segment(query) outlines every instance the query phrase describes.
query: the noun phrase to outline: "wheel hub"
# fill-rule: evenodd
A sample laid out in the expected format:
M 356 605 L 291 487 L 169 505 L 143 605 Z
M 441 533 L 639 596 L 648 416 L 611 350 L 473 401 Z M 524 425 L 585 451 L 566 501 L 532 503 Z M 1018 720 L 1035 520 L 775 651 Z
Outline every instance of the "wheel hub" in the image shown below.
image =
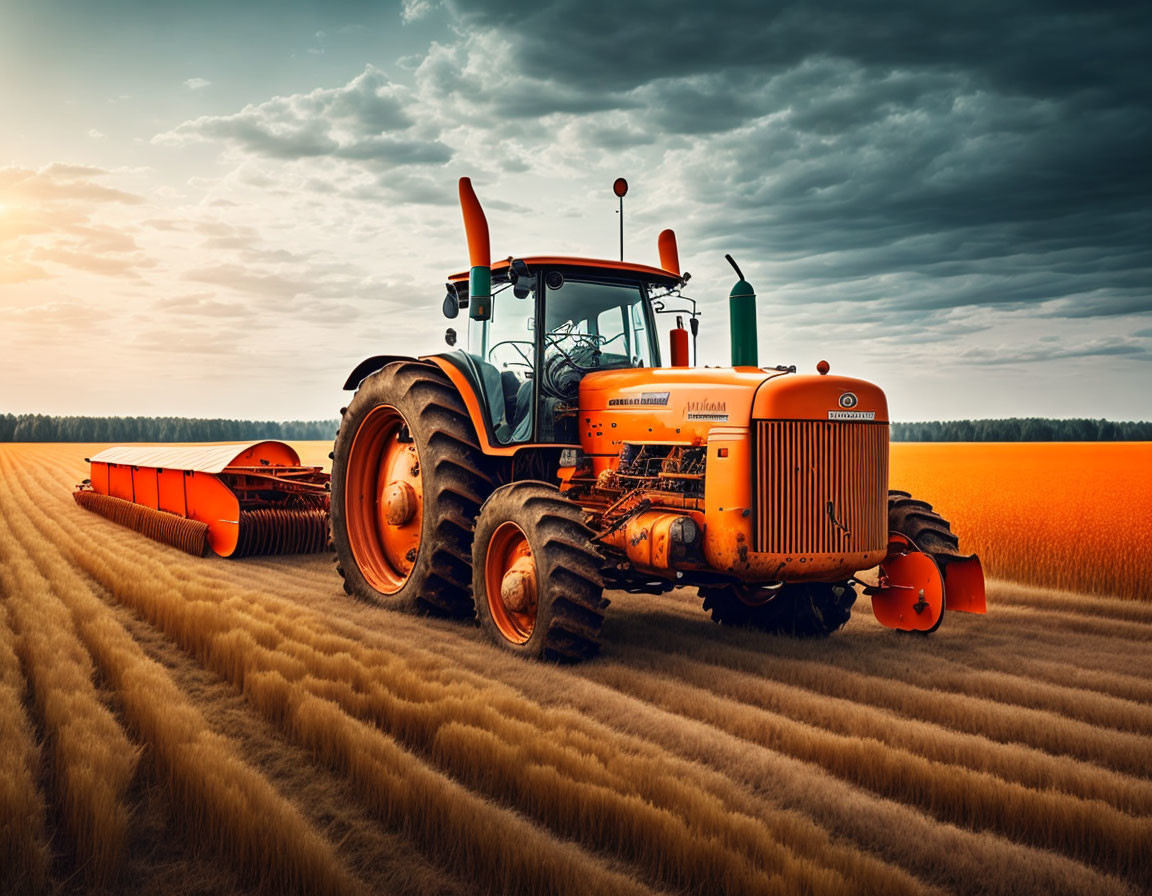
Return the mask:
M 536 578 L 534 565 L 530 557 L 520 557 L 505 574 L 502 579 L 500 596 L 506 607 L 514 612 L 524 613 L 536 603 Z
M 416 511 L 416 495 L 411 485 L 402 481 L 394 481 L 385 488 L 381 498 L 385 509 L 385 519 L 388 525 L 395 527 L 402 526 L 410 522 Z

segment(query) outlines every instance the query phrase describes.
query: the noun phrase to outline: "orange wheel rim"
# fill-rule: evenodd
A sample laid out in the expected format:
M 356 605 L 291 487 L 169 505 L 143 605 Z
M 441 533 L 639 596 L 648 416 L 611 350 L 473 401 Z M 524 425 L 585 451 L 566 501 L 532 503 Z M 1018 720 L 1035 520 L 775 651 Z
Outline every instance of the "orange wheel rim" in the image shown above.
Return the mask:
M 345 514 L 350 546 L 358 567 L 368 583 L 380 593 L 393 594 L 400 590 L 408 579 L 416 560 L 420 545 L 423 495 L 419 455 L 402 416 L 394 407 L 381 405 L 373 409 L 360 425 L 354 437 L 345 477 Z
M 519 644 L 527 642 L 533 633 L 538 613 L 537 578 L 533 554 L 525 533 L 516 523 L 507 520 L 498 527 L 490 540 L 485 559 L 485 587 L 490 614 L 498 630 L 509 641 Z

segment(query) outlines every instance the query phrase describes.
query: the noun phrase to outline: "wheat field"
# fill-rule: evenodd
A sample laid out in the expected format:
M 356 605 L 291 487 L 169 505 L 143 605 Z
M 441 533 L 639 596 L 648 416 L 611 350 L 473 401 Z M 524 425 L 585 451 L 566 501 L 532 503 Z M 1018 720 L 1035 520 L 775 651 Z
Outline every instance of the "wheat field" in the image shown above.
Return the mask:
M 0 445 L 0 890 L 7 893 L 628 894 L 667 893 L 1124 894 L 1152 889 L 1152 602 L 992 580 L 987 618 L 953 613 L 930 639 L 880 628 L 863 598 L 846 628 L 825 642 L 803 642 L 712 625 L 691 588 L 661 598 L 612 593 L 600 659 L 572 668 L 520 661 L 489 644 L 474 625 L 403 615 L 346 598 L 329 555 L 227 561 L 193 558 L 80 510 L 69 496 L 93 445 Z M 951 515 L 939 468 L 914 488 L 954 518 L 962 536 L 994 538 L 970 509 Z M 1119 582 L 1151 575 L 1145 553 L 1125 562 Z M 320 463 L 330 445 L 301 445 L 307 462 Z

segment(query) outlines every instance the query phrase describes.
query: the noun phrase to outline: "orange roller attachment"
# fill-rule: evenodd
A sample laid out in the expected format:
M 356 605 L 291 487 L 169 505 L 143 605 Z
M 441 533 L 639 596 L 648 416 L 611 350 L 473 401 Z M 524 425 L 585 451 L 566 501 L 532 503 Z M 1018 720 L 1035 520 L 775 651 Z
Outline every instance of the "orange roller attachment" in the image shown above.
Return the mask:
M 903 536 L 893 532 L 889 545 L 889 552 L 880 565 L 879 586 L 864 589 L 871 595 L 874 614 L 880 623 L 890 628 L 907 631 L 931 632 L 938 628 L 943 617 L 945 592 L 944 579 L 936 562 L 930 555 L 920 552 Z
M 98 494 L 88 490 L 74 492 L 74 499 L 78 505 L 161 543 L 167 544 L 192 555 L 202 557 L 208 553 L 208 524 L 107 495 Z
M 162 446 L 107 449 L 91 458 L 91 477 L 74 493 L 77 504 L 149 537 L 203 557 L 209 549 L 223 557 L 315 552 L 328 548 L 328 475 L 318 467 L 301 466 L 298 454 L 284 442 L 265 441 L 239 445 L 216 445 L 174 448 Z

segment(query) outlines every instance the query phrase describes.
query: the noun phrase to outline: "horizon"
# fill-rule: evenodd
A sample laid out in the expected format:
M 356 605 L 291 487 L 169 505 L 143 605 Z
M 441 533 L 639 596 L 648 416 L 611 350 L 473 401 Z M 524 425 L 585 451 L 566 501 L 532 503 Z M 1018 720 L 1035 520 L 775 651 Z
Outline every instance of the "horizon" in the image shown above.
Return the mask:
M 625 254 L 632 261 L 655 264 L 657 232 L 675 229 L 690 296 L 701 302 L 700 364 L 727 363 L 729 251 L 758 292 L 760 361 L 813 372 L 818 360 L 883 387 L 894 420 L 910 423 L 1024 417 L 1142 422 L 1152 418 L 1152 244 L 1152 175 L 1144 158 L 1152 117 L 1145 96 L 1150 15 L 1136 4 L 1049 13 L 1041 3 L 1015 2 L 930 10 L 898 2 L 867 10 L 841 3 L 809 15 L 794 7 L 609 5 L 411 0 L 369 8 L 353 3 L 167 4 L 0 0 L 0 115 L 10 124 L 0 136 L 0 302 L 8 348 L 0 362 L 0 404 L 7 412 L 68 416 L 163 416 L 284 422 L 328 420 L 348 399 L 341 387 L 350 369 L 369 354 L 443 352 L 442 282 L 468 264 L 455 180 L 470 175 L 486 211 L 496 258 L 548 251 L 613 259 L 618 237 L 613 179 L 626 177 Z

